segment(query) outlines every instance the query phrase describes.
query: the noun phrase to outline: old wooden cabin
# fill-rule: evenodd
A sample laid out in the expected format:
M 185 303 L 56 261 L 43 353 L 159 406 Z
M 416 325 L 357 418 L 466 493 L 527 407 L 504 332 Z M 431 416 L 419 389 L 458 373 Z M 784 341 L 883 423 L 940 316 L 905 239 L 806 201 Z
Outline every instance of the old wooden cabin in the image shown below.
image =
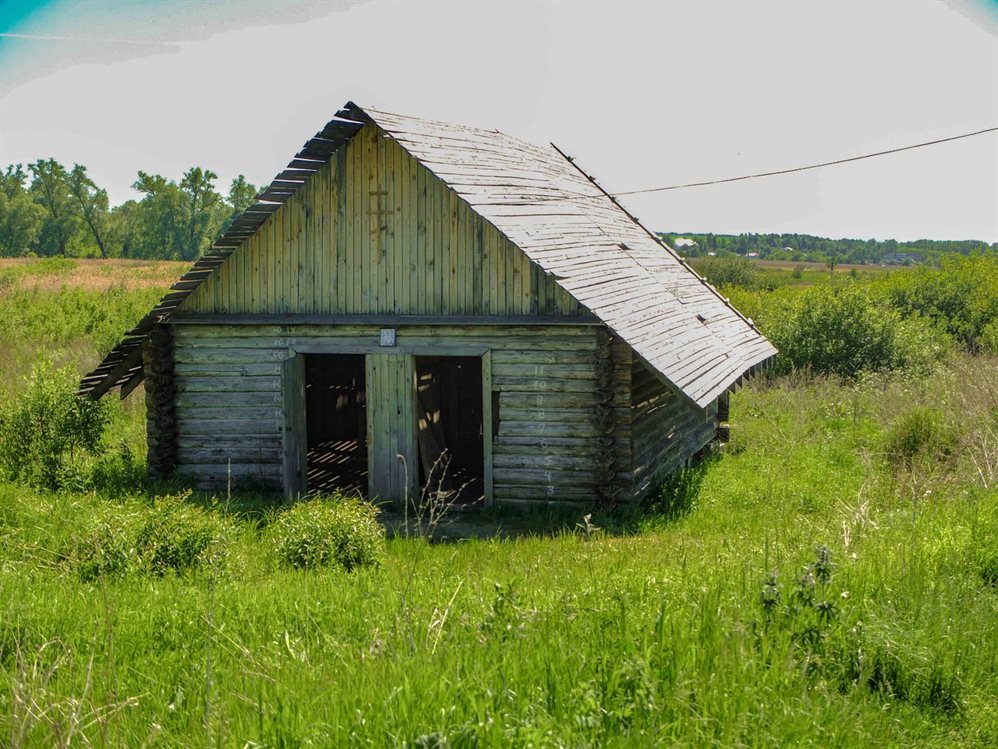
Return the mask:
M 531 145 L 500 133 L 401 116 L 349 104 L 312 139 L 238 220 L 82 383 L 80 391 L 96 398 L 117 387 L 124 398 L 144 380 L 148 419 L 149 468 L 155 475 L 188 474 L 204 486 L 233 481 L 281 488 L 289 495 L 333 487 L 397 502 L 441 481 L 489 504 L 529 504 L 548 501 L 610 502 L 640 498 L 713 439 L 729 389 L 776 352 L 754 326 L 558 149 Z

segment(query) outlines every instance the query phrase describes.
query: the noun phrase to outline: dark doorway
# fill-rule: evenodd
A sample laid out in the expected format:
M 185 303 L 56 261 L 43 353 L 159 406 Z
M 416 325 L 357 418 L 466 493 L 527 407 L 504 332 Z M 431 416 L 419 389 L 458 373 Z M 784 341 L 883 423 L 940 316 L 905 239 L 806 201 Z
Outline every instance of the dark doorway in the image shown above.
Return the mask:
M 307 491 L 339 491 L 345 494 L 365 496 L 368 490 L 368 466 L 366 440 L 366 392 L 364 355 L 330 355 L 323 354 L 305 356 L 307 459 Z
M 448 503 L 469 504 L 484 498 L 484 461 L 482 383 L 482 363 L 480 357 L 453 357 L 420 356 L 415 358 L 417 386 L 417 438 L 420 468 L 420 488 L 423 493 L 436 492 L 445 497 Z

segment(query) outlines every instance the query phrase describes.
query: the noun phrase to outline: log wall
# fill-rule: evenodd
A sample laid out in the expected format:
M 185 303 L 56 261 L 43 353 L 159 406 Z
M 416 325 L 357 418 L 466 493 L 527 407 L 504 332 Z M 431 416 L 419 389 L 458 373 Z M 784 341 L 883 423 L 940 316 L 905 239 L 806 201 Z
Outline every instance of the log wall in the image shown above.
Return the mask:
M 692 457 L 715 438 L 717 429 L 717 401 L 713 402 L 704 410 L 698 409 L 667 386 L 642 363 L 634 360 L 631 364 L 631 393 L 629 415 L 631 434 L 633 481 L 631 491 L 634 498 L 641 499 L 652 493 L 668 475 L 684 465 Z
M 279 485 L 282 477 L 281 363 L 297 353 L 339 353 L 435 355 L 485 355 L 494 403 L 498 404 L 498 430 L 491 444 L 493 496 L 497 504 L 600 501 L 609 480 L 630 487 L 630 412 L 627 389 L 631 374 L 630 367 L 615 367 L 605 385 L 613 394 L 609 411 L 616 425 L 608 439 L 597 425 L 597 407 L 606 394 L 597 397 L 597 325 L 410 325 L 397 327 L 395 348 L 379 347 L 380 325 L 246 325 L 185 324 L 179 318 L 174 322 L 178 472 L 195 475 L 205 485 L 223 484 L 230 464 L 234 482 Z M 597 472 L 597 456 L 606 466 L 608 450 L 617 454 L 612 476 Z M 615 355 L 629 358 L 627 347 L 613 343 Z

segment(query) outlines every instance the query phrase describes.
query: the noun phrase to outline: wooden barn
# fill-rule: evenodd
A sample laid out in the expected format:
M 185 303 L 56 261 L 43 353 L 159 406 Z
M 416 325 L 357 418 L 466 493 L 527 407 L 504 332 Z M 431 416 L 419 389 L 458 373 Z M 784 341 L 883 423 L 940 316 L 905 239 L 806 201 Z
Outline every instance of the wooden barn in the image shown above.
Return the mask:
M 616 503 L 640 498 L 714 439 L 730 388 L 776 353 L 757 328 L 555 146 L 538 147 L 498 132 L 402 116 L 348 103 L 296 156 L 240 218 L 81 384 L 81 392 L 97 399 L 116 387 L 124 398 L 144 381 L 148 421 L 148 464 L 153 475 L 185 474 L 204 486 L 236 482 L 280 488 L 288 495 L 338 488 L 397 503 L 439 485 L 490 505 L 529 505 L 552 501 Z

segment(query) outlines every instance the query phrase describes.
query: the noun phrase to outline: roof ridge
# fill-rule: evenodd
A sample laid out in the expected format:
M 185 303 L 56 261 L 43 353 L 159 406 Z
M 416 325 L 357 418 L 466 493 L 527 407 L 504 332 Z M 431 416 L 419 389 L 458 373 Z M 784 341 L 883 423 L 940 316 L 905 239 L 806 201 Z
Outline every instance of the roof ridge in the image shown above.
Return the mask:
M 384 112 L 348 101 L 257 197 L 140 322 L 109 352 L 100 365 L 81 380 L 80 393 L 95 398 L 120 385 L 123 398 L 143 377 L 141 345 L 155 325 L 170 320 L 180 304 L 239 249 L 366 124 L 373 124 L 567 293 L 614 331 L 632 350 L 686 398 L 702 408 L 740 379 L 748 369 L 774 355 L 776 351 L 753 324 L 659 237 L 648 229 L 553 142 L 547 149 L 503 132 Z

